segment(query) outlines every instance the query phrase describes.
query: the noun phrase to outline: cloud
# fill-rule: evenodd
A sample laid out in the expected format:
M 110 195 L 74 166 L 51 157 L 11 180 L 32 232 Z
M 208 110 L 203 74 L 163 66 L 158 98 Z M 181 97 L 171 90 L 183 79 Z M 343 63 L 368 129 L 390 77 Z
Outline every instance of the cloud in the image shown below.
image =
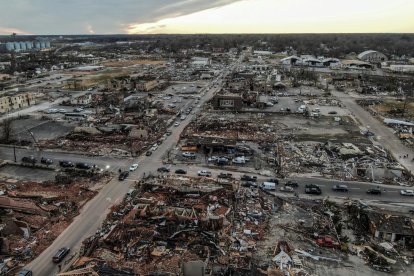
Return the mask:
M 95 31 L 94 31 L 92 26 L 91 25 L 87 25 L 87 32 L 90 34 L 95 34 Z
M 244 0 L 11 0 L 5 0 L 1 2 L 0 17 L 0 26 L 9 26 L 13 29 L 27 30 L 27 32 L 39 34 L 71 34 L 90 33 L 91 30 L 99 34 L 118 33 L 126 32 L 125 26 L 154 23 L 164 19 L 180 16 L 208 9 L 222 6 Z M 1 29 L 0 33 L 9 34 Z M 89 25 L 94 28 L 84 28 Z
M 10 34 L 10 35 L 14 33 L 15 33 L 19 35 L 28 35 L 32 34 L 25 31 L 15 28 L 1 27 L 0 25 L 0 34 L 7 34 L 5 35 Z

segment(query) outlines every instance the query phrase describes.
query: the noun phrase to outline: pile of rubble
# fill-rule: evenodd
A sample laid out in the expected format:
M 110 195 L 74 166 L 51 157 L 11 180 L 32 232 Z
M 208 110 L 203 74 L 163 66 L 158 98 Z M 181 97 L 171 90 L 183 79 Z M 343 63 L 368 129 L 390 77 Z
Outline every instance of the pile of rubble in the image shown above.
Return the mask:
M 164 178 L 148 177 L 143 180 L 130 192 L 122 203 L 113 208 L 99 233 L 85 240 L 81 252 L 82 258 L 89 257 L 90 261 L 79 266 L 75 265 L 71 268 L 78 269 L 103 262 L 116 269 L 130 268 L 138 275 L 146 275 L 150 273 L 169 273 L 175 275 L 188 265 L 199 262 L 206 273 L 216 275 L 227 271 L 249 272 L 252 268 L 252 258 L 256 249 L 256 242 L 264 238 L 268 218 L 274 207 L 272 202 L 262 197 L 261 192 L 244 188 L 234 191 L 233 187 L 237 186 L 235 180 L 225 184 L 217 183 L 215 179 L 207 178 L 173 177 Z
M 412 181 L 412 177 L 396 160 L 383 149 L 376 145 L 368 144 L 338 143 L 328 142 L 324 143 L 314 142 L 283 142 L 282 158 L 283 170 L 284 174 L 295 173 L 315 173 L 337 179 L 358 180 L 381 181 L 385 183 L 397 184 L 408 183 Z
M 69 172 L 57 176 L 55 181 L 47 181 L 42 183 L 34 182 L 17 182 L 13 184 L 0 184 L 1 195 L 0 199 L 1 221 L 0 225 L 1 243 L 1 254 L 10 256 L 13 264 L 17 265 L 21 262 L 26 262 L 33 259 L 49 246 L 60 233 L 64 231 L 78 213 L 81 207 L 97 193 L 96 188 L 106 183 L 109 179 L 109 175 L 105 174 L 97 173 L 87 177 L 79 174 L 75 171 L 67 171 Z

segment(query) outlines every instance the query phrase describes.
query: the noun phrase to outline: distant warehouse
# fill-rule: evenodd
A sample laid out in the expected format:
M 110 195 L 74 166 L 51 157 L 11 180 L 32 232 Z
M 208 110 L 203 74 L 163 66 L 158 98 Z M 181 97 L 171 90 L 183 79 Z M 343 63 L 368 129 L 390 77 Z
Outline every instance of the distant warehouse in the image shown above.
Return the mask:
M 363 61 L 375 63 L 380 63 L 388 60 L 388 59 L 384 54 L 377 51 L 372 50 L 368 50 L 363 52 L 358 55 L 358 59 Z

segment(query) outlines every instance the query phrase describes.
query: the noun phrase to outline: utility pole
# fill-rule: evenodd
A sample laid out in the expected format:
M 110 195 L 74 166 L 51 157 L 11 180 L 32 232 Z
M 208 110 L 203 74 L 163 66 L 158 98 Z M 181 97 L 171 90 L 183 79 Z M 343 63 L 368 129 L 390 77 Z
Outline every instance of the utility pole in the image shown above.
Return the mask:
M 14 161 L 16 164 L 17 160 L 16 151 L 16 147 L 17 146 L 13 145 L 14 157 Z

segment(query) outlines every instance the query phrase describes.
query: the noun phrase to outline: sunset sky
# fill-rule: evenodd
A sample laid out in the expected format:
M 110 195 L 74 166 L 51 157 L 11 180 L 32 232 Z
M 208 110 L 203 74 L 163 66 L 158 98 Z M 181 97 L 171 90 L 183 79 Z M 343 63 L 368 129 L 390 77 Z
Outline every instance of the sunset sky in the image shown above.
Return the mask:
M 270 0 L 0 0 L 0 34 L 9 34 L 13 32 L 24 34 L 113 34 L 128 33 L 132 34 L 163 33 L 310 33 L 397 32 L 414 33 L 414 0 Z

